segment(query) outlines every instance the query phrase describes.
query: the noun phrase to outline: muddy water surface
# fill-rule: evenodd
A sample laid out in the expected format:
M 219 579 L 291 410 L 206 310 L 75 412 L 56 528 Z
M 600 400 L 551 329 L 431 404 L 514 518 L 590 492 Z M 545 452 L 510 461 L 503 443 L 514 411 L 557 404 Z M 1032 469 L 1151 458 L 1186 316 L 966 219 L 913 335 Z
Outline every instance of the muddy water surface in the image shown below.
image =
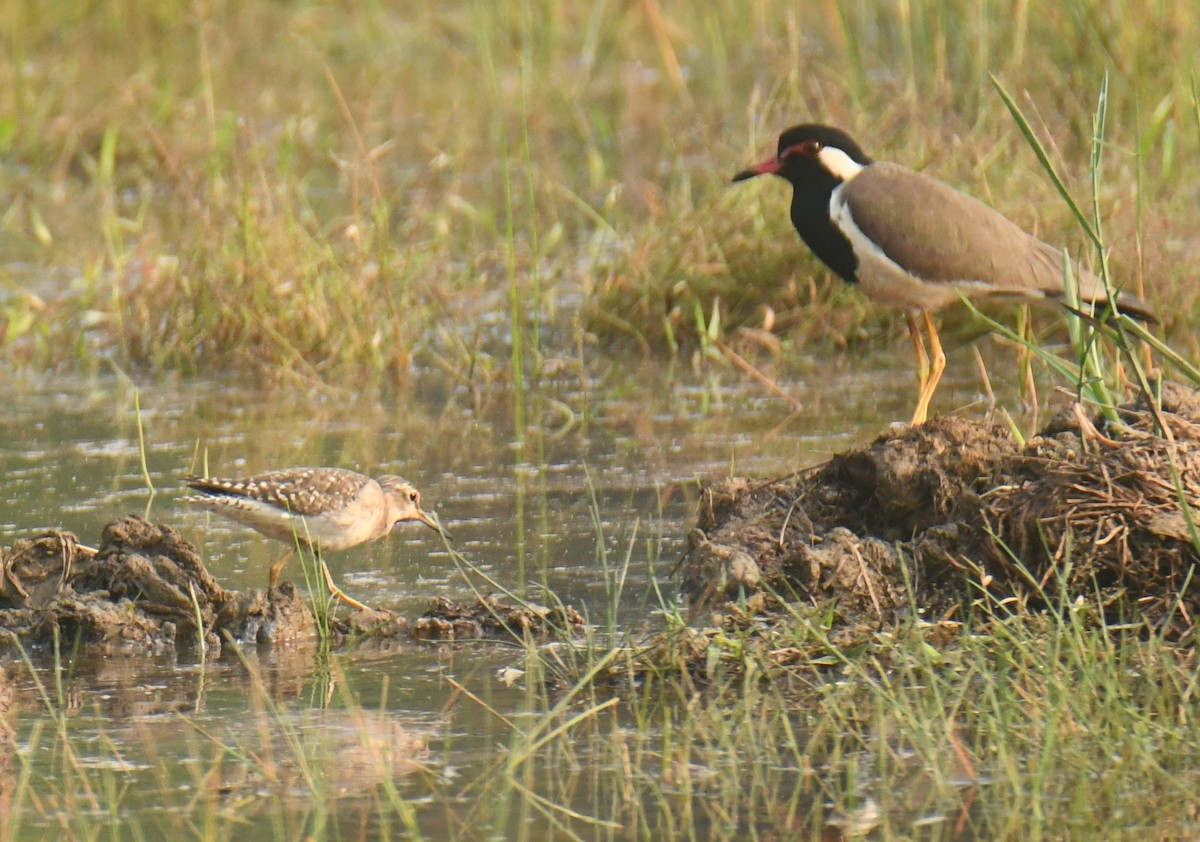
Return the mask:
M 180 478 L 191 471 L 234 475 L 289 465 L 320 464 L 407 475 L 451 529 L 462 555 L 505 587 L 540 600 L 542 585 L 601 625 L 612 618 L 621 629 L 657 629 L 652 578 L 673 598 L 676 586 L 667 579 L 694 519 L 698 478 L 731 474 L 776 476 L 867 440 L 911 408 L 909 357 L 901 344 L 893 353 L 799 365 L 780 385 L 807 402 L 800 414 L 732 371 L 706 375 L 628 362 L 595 375 L 548 380 L 526 394 L 527 435 L 514 432 L 512 395 L 505 389 L 447 389 L 437 373 L 418 375 L 408 390 L 370 389 L 370 397 L 298 386 L 261 394 L 230 380 L 132 383 L 121 376 L 10 382 L 0 416 L 0 532 L 5 546 L 42 528 L 67 529 L 94 546 L 105 522 L 131 512 L 175 527 L 200 548 L 210 570 L 226 588 L 262 588 L 281 547 L 237 525 L 181 505 Z M 486 826 L 541 826 L 535 815 L 518 819 L 476 799 L 511 732 L 497 716 L 528 717 L 540 693 L 507 672 L 520 656 L 504 645 L 413 645 L 321 655 L 310 648 L 252 652 L 205 665 L 164 659 L 72 657 L 66 640 L 58 672 L 49 653 L 34 653 L 35 671 L 12 659 L 6 665 L 17 699 L 15 752 L 0 768 L 0 792 L 12 792 L 22 769 L 33 775 L 20 803 L 32 839 L 81 815 L 157 833 L 185 831 L 204 817 L 248 823 L 279 839 L 335 827 L 335 836 L 388 835 L 391 813 L 364 794 L 395 784 L 404 798 L 424 799 L 414 818 L 425 834 L 475 837 Z M 417 616 L 435 595 L 469 600 L 473 593 L 435 534 L 414 525 L 375 544 L 328 557 L 335 577 L 351 595 L 405 616 Z M 966 364 L 948 378 L 947 403 L 975 399 Z M 614 596 L 603 571 L 627 563 L 624 589 Z M 470 810 L 478 826 L 466 833 L 454 817 Z M 584 798 L 575 806 L 590 815 L 607 809 Z M 386 747 L 385 773 L 377 760 L 364 746 Z M 589 752 L 563 760 L 577 775 Z M 302 582 L 295 566 L 284 577 Z M 467 702 L 458 685 L 478 698 Z

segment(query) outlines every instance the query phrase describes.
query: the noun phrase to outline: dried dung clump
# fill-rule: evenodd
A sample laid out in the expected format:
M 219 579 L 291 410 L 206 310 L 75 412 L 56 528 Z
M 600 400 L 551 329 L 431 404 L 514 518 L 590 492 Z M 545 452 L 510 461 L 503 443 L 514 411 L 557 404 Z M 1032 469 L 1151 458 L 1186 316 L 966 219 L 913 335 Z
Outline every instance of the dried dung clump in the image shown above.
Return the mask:
M 79 645 L 103 653 L 165 654 L 196 651 L 202 638 L 207 652 L 219 654 L 225 634 L 242 641 L 275 642 L 312 635 L 312 617 L 298 593 L 290 586 L 279 587 L 269 598 L 260 593 L 243 595 L 221 587 L 205 568 L 195 547 L 170 526 L 158 525 L 130 515 L 110 522 L 104 529 L 98 551 L 84 546 L 70 533 L 52 531 L 14 542 L 10 550 L 0 553 L 0 628 L 32 648 Z
M 459 602 L 437 597 L 429 610 L 414 623 L 412 634 L 420 639 L 452 640 L 465 640 L 491 638 L 547 640 L 566 633 L 573 635 L 582 634 L 586 624 L 581 614 L 570 606 L 547 607 L 528 603 L 521 605 L 510 605 L 493 596 L 482 596 L 473 602 Z
M 782 479 L 763 482 L 729 479 L 704 490 L 700 515 L 681 561 L 684 593 L 697 605 L 768 587 L 785 598 L 817 603 L 835 599 L 840 619 L 887 624 L 915 609 L 932 618 L 955 612 L 965 601 L 990 595 L 994 606 L 1013 596 L 1016 604 L 1036 606 L 1066 594 L 1101 597 L 1107 609 L 1146 618 L 1153 625 L 1170 623 L 1175 634 L 1190 630 L 1198 595 L 1189 575 L 1199 557 L 1190 518 L 1200 503 L 1200 399 L 1190 389 L 1166 388 L 1161 413 L 1136 402 L 1122 410 L 1120 429 L 1107 429 L 1077 407 L 1063 414 L 1021 448 L 1004 425 L 946 417 L 881 437 L 867 447 L 836 456 L 825 464 Z
M 174 654 L 196 658 L 202 639 L 206 656 L 219 656 L 226 640 L 265 646 L 313 645 L 317 626 L 308 601 L 292 583 L 283 583 L 268 592 L 256 590 L 241 592 L 224 589 L 206 570 L 195 547 L 172 528 L 129 515 L 106 525 L 98 551 L 84 546 L 70 533 L 54 531 L 15 541 L 10 550 L 0 550 L 0 631 L 27 648 L 51 650 L 55 645 L 105 654 Z M 583 618 L 571 608 L 542 609 L 533 605 L 511 606 L 491 598 L 460 604 L 437 598 L 428 613 L 413 621 L 368 609 L 331 622 L 331 644 L 400 644 L 417 639 L 475 639 L 505 635 L 543 639 L 561 630 L 579 631 Z

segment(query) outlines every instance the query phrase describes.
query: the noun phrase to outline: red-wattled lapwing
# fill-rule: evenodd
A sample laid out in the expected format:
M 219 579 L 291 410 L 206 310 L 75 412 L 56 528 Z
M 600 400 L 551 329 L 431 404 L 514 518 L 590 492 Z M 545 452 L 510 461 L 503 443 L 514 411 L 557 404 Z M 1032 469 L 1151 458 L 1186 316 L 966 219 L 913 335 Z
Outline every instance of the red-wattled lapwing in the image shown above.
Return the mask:
M 770 173 L 786 179 L 794 188 L 790 215 L 795 229 L 814 254 L 846 281 L 857 284 L 869 298 L 904 309 L 917 358 L 920 393 L 912 424 L 923 423 L 946 361 L 931 312 L 965 296 L 1058 299 L 1063 295 L 1064 253 L 1030 235 L 987 205 L 927 175 L 890 162 L 873 162 L 849 136 L 836 128 L 807 123 L 790 128 L 780 136 L 776 155 L 733 176 L 735 182 Z M 1108 300 L 1100 278 L 1070 261 L 1082 300 L 1102 304 Z M 1121 309 L 1140 317 L 1151 318 L 1146 302 L 1124 293 L 1117 300 Z M 931 358 L 927 356 L 914 312 L 922 313 L 929 337 Z
M 406 480 L 389 474 L 375 479 L 344 468 L 291 468 L 238 479 L 188 476 L 185 484 L 198 494 L 183 500 L 221 514 L 250 527 L 268 537 L 316 550 L 341 551 L 385 536 L 400 522 L 419 521 L 449 538 L 436 516 L 421 509 L 419 492 Z M 323 559 L 319 562 L 330 594 L 354 607 L 365 610 L 366 606 L 342 592 L 335 584 Z M 281 570 L 292 555 L 291 548 L 270 570 L 270 585 L 273 589 Z

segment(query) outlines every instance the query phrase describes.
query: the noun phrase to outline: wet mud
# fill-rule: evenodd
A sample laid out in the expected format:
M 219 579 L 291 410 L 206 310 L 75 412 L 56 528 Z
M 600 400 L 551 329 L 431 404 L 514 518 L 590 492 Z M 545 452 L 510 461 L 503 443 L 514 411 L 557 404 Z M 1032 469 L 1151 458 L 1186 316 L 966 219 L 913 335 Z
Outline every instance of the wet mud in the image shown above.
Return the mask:
M 866 447 L 840 454 L 821 465 L 775 480 L 726 479 L 707 488 L 678 569 L 680 585 L 694 612 L 715 612 L 689 632 L 701 658 L 706 634 L 799 603 L 826 613 L 830 638 L 867 629 L 886 629 L 917 614 L 932 623 L 956 619 L 978 604 L 991 616 L 1054 607 L 1079 596 L 1114 620 L 1143 623 L 1176 639 L 1192 634 L 1200 599 L 1194 568 L 1200 557 L 1200 397 L 1190 390 L 1167 387 L 1160 411 L 1140 402 L 1125 407 L 1114 425 L 1075 405 L 1022 445 L 1002 423 L 946 417 L 883 435 Z M 207 572 L 195 547 L 172 528 L 129 515 L 108 524 L 95 551 L 63 531 L 18 540 L 0 555 L 0 650 L 82 649 L 89 652 L 170 655 L 193 659 L 221 654 L 232 641 L 280 649 L 311 644 L 319 634 L 310 601 L 288 582 L 267 592 L 226 590 Z M 483 596 L 463 604 L 438 597 L 423 616 L 410 618 L 368 610 L 331 618 L 329 644 L 383 648 L 415 641 L 550 640 L 581 634 L 584 616 L 568 606 L 548 608 Z
M 679 565 L 683 591 L 694 607 L 764 606 L 790 601 L 830 607 L 836 626 L 887 627 L 916 611 L 932 622 L 954 618 L 972 603 L 984 605 L 989 614 L 1039 609 L 1082 597 L 1112 619 L 1144 623 L 1175 638 L 1192 634 L 1200 591 L 1194 569 L 1200 558 L 1195 519 L 1200 518 L 1200 398 L 1190 390 L 1169 386 L 1164 390 L 1161 412 L 1141 401 L 1122 408 L 1118 424 L 1110 424 L 1074 405 L 1022 446 L 1003 424 L 947 417 L 879 437 L 867 447 L 838 455 L 822 465 L 776 480 L 727 479 L 704 490 L 699 516 Z
M 234 591 L 223 588 L 206 570 L 196 548 L 170 526 L 153 524 L 139 517 L 129 516 L 110 522 L 103 531 L 98 551 L 82 545 L 72 533 L 53 531 L 16 541 L 10 549 L 0 551 L 0 649 L 23 647 L 28 651 L 79 650 L 101 654 L 173 655 L 194 659 L 219 656 L 229 642 L 284 648 L 309 645 L 318 637 L 318 626 L 309 601 L 292 583 L 284 582 L 269 591 Z M 397 644 L 419 640 L 455 640 L 517 637 L 538 640 L 583 629 L 583 618 L 573 609 L 510 604 L 492 597 L 481 597 L 472 602 L 458 603 L 439 597 L 422 617 L 409 619 L 381 611 L 364 610 L 330 620 L 329 641 L 332 646 Z

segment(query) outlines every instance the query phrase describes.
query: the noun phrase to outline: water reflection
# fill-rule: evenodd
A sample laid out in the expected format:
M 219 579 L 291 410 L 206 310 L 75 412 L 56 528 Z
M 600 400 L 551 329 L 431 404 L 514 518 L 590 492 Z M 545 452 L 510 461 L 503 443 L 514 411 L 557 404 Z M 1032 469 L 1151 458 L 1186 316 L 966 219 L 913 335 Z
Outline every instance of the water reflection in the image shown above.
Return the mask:
M 262 393 L 230 379 L 144 382 L 136 396 L 130 380 L 116 376 L 14 383 L 0 412 L 0 524 L 6 545 L 39 529 L 58 526 L 94 543 L 108 520 L 132 512 L 175 527 L 200 548 L 210 570 L 226 588 L 261 588 L 278 548 L 250 531 L 180 504 L 182 477 L 190 472 L 238 475 L 295 464 L 342 466 L 374 474 L 394 471 L 412 480 L 451 530 L 465 558 L 505 587 L 538 599 L 544 586 L 588 614 L 590 621 L 634 630 L 654 627 L 651 576 L 665 580 L 693 520 L 699 478 L 728 474 L 780 475 L 863 441 L 912 408 L 907 355 L 899 352 L 870 360 L 806 362 L 781 377 L 781 385 L 806 403 L 801 415 L 733 372 L 672 373 L 659 364 L 625 360 L 587 378 L 554 379 L 526 392 L 524 435 L 513 426 L 513 395 L 503 386 L 448 389 L 443 378 L 426 372 L 403 392 L 378 387 L 361 394 L 283 389 Z M 408 796 L 446 789 L 447 780 L 485 775 L 517 723 L 545 705 L 536 681 L 502 682 L 496 676 L 519 660 L 519 651 L 500 645 L 461 647 L 415 643 L 328 656 L 313 646 L 256 650 L 215 663 L 179 665 L 172 659 L 92 659 L 73 655 L 65 640 L 57 672 L 45 658 L 34 673 L 16 664 L 8 669 L 20 706 L 21 753 L 45 775 L 59 775 L 62 727 L 80 752 L 79 768 L 111 768 L 142 783 L 121 802 L 129 814 L 148 815 L 183 792 L 241 820 L 254 816 L 271 828 L 302 826 L 323 803 L 356 816 L 358 793 L 415 774 Z M 335 579 L 351 593 L 371 595 L 370 603 L 413 617 L 436 595 L 469 600 L 473 594 L 438 537 L 427 530 L 400 530 L 381 542 L 328 556 Z M 946 383 L 938 399 L 973 399 L 975 385 L 969 380 Z M 611 762 L 602 747 L 580 748 L 572 763 Z M 627 570 L 619 595 L 606 589 L 605 568 Z M 58 814 L 52 809 L 29 826 L 54 827 Z M 282 758 L 317 757 L 319 770 Z M 361 710 L 379 712 L 369 721 L 352 718 Z
M 837 371 L 842 410 L 861 417 L 823 415 L 819 406 L 772 437 L 769 432 L 788 417 L 788 409 L 735 376 L 667 380 L 659 365 L 625 372 L 629 382 L 614 385 L 611 372 L 586 395 L 578 378 L 550 382 L 544 390 L 530 392 L 527 416 L 536 422 L 522 439 L 512 427 L 511 396 L 502 388 L 469 398 L 464 390 L 448 392 L 432 373 L 403 393 L 380 389 L 367 396 L 249 390 L 233 380 L 143 383 L 137 397 L 145 443 L 146 476 L 142 475 L 134 386 L 118 376 L 20 383 L 0 410 L 1 528 L 8 537 L 43 528 L 65 528 L 93 543 L 108 519 L 133 512 L 176 526 L 201 547 L 213 572 L 230 588 L 261 587 L 261 572 L 275 560 L 269 543 L 237 527 L 179 505 L 180 481 L 189 470 L 230 475 L 290 465 L 330 465 L 405 475 L 423 489 L 425 499 L 453 529 L 459 546 L 485 569 L 517 572 L 571 587 L 579 578 L 553 573 L 588 566 L 594 555 L 593 494 L 605 534 L 615 550 L 634 521 L 680 523 L 687 517 L 697 477 L 731 472 L 767 474 L 811 462 L 870 433 L 877 380 L 859 380 Z M 382 604 L 402 602 L 417 584 L 422 596 L 446 586 L 456 575 L 436 536 L 400 531 L 381 544 L 329 557 L 331 565 L 344 582 L 379 589 Z M 784 385 L 805 395 L 805 378 Z

